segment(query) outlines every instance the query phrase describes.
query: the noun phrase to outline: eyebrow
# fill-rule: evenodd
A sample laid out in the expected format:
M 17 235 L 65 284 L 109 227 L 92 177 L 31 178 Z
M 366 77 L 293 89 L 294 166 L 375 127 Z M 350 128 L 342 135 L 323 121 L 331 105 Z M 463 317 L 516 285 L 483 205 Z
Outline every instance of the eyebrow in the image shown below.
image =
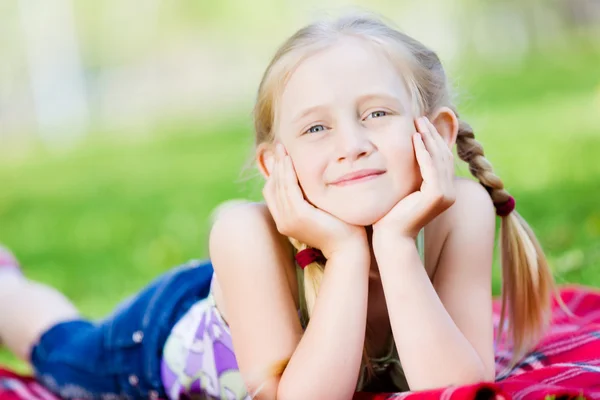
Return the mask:
M 373 93 L 364 95 L 358 98 L 358 102 L 363 103 L 372 100 L 382 99 L 388 101 L 392 102 L 400 109 L 397 111 L 405 111 L 405 108 L 400 98 L 389 93 L 381 92 Z
M 304 110 L 296 116 L 292 121 L 297 122 L 309 115 L 316 112 L 326 108 L 328 106 L 324 105 L 315 105 Z

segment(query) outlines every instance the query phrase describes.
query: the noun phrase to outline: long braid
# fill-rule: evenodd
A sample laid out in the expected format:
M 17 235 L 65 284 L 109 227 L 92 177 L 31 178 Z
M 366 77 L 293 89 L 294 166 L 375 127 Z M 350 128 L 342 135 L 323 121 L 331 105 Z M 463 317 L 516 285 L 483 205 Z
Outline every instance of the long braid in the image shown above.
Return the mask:
M 466 162 L 472 175 L 477 178 L 482 185 L 487 189 L 495 205 L 502 204 L 508 200 L 510 195 L 504 188 L 502 180 L 493 172 L 493 168 L 491 164 L 485 157 L 483 147 L 475 138 L 473 130 L 469 124 L 461 120 L 459 124 L 459 130 L 457 138 L 457 153 L 460 159 Z
M 509 332 L 513 347 L 512 365 L 538 342 L 549 322 L 551 296 L 555 288 L 553 277 L 541 247 L 533 232 L 526 222 L 515 210 L 508 215 L 502 216 L 500 239 L 502 271 L 503 280 L 502 287 L 502 303 L 500 323 L 496 339 L 500 340 L 507 315 L 509 323 Z M 469 165 L 470 172 L 488 191 L 494 204 L 498 208 L 512 198 L 506 190 L 502 181 L 494 172 L 491 164 L 485 157 L 482 145 L 475 138 L 473 130 L 466 122 L 460 121 L 457 139 L 457 155 Z

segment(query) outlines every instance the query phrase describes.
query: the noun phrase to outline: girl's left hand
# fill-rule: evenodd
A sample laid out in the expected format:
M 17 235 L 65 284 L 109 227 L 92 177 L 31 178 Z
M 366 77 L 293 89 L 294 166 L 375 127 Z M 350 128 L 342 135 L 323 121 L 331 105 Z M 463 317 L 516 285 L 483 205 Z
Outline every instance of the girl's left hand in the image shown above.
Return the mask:
M 412 137 L 417 160 L 423 180 L 419 190 L 402 199 L 383 217 L 373 225 L 374 236 L 381 236 L 381 232 L 385 231 L 385 235 L 392 234 L 415 239 L 420 230 L 433 219 L 451 206 L 455 201 L 453 153 L 431 122 L 425 116 L 414 121 L 418 131 Z

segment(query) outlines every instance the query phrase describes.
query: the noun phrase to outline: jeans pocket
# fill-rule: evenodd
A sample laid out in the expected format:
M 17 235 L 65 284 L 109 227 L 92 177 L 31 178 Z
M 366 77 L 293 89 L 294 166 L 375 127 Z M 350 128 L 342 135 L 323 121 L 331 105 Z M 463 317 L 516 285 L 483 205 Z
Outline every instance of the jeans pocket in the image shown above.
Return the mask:
M 51 391 L 66 399 L 93 399 L 106 395 L 118 395 L 119 391 L 116 378 L 107 367 L 109 363 L 109 358 L 104 350 L 103 331 L 101 327 L 87 321 L 71 321 L 55 325 L 41 337 L 40 341 L 33 349 L 31 356 L 31 362 L 38 380 Z
M 85 372 L 101 374 L 105 373 L 106 355 L 103 349 L 103 335 L 101 327 L 88 321 L 78 320 L 61 323 L 56 325 L 43 334 L 39 342 L 34 348 L 32 354 L 32 364 L 37 368 L 42 368 L 44 364 L 63 365 Z

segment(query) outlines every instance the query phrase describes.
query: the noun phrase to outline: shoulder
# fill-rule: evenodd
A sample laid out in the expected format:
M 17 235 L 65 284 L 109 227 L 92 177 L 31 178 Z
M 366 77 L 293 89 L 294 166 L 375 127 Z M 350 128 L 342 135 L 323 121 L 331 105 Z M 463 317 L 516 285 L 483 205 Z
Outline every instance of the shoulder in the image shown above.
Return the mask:
M 213 218 L 213 223 L 210 233 L 209 240 L 210 254 L 211 258 L 217 257 L 222 253 L 242 253 L 249 257 L 258 256 L 263 257 L 268 256 L 270 251 L 285 252 L 291 257 L 292 247 L 288 240 L 278 232 L 274 221 L 265 203 L 237 202 L 219 207 Z
M 297 284 L 293 259 L 293 247 L 287 238 L 279 233 L 272 217 L 265 203 L 241 202 L 235 202 L 218 208 L 213 216 L 213 223 L 209 237 L 209 248 L 210 256 L 218 280 L 222 283 L 227 280 L 227 276 L 241 278 L 248 275 L 272 277 L 286 283 L 294 295 L 297 291 Z
M 212 227 L 211 232 L 218 232 L 223 229 L 245 230 L 255 228 L 257 224 L 263 227 L 266 227 L 274 222 L 265 204 L 240 200 L 231 200 L 223 203 L 216 207 L 212 214 Z
M 447 210 L 438 217 L 435 222 L 436 226 L 436 231 L 443 233 L 444 239 L 455 232 L 468 230 L 478 232 L 487 231 L 495 228 L 495 211 L 493 203 L 489 194 L 485 188 L 477 182 L 466 178 L 455 178 L 455 184 L 456 196 L 455 203 Z
M 489 194 L 485 188 L 479 183 L 470 179 L 462 178 L 455 178 L 456 199 L 455 204 L 449 209 L 446 218 L 451 222 L 463 221 L 466 219 L 483 221 L 495 221 L 495 211 L 493 203 Z
M 438 231 L 442 228 L 447 228 L 446 232 L 458 221 L 466 219 L 480 219 L 478 218 L 494 219 L 495 213 L 494 205 L 488 192 L 480 183 L 470 179 L 457 177 L 454 179 L 455 195 L 455 201 L 453 205 L 432 221 L 432 225 L 436 225 L 434 229 Z
M 455 178 L 456 199 L 454 204 L 430 223 L 426 228 L 426 245 L 427 259 L 432 263 L 428 265 L 428 270 L 432 273 L 436 270 L 442 258 L 442 253 L 449 250 L 449 247 L 467 245 L 472 246 L 477 243 L 487 242 L 490 235 L 492 242 L 495 231 L 495 210 L 490 195 L 482 185 L 475 181 L 464 178 Z

